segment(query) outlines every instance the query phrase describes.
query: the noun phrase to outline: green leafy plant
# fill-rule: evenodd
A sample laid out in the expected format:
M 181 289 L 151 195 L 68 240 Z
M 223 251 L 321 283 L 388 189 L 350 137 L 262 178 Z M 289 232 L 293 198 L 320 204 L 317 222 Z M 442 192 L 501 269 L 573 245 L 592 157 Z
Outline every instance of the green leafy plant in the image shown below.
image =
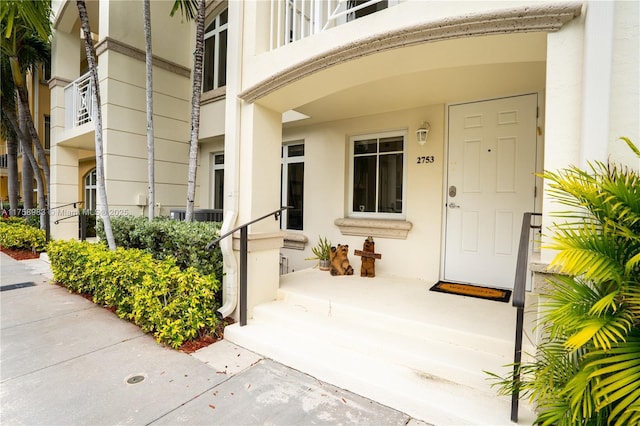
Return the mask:
M 119 216 L 110 218 L 115 241 L 118 247 L 139 249 L 151 254 L 155 259 L 162 260 L 170 257 L 175 259 L 177 265 L 183 270 L 192 267 L 204 275 L 214 274 L 219 281 L 222 276 L 222 256 L 219 246 L 211 251 L 205 251 L 205 246 L 219 235 L 220 223 L 214 222 L 187 222 L 172 220 L 165 217 L 157 218 L 150 223 L 146 217 Z M 104 238 L 104 230 L 102 224 L 99 220 L 96 229 L 99 238 Z
M 109 307 L 115 307 L 117 316 L 131 320 L 145 332 L 153 333 L 158 341 L 177 348 L 187 341 L 215 331 L 218 321 L 215 312 L 217 308 L 216 295 L 219 289 L 219 281 L 212 275 L 202 275 L 194 268 L 181 269 L 172 257 L 157 261 L 149 253 L 136 249 L 127 249 L 120 247 L 111 252 L 105 245 L 74 241 L 57 241 L 49 244 L 48 251 L 55 280 L 73 292 L 91 294 L 94 302 Z
M 546 172 L 543 176 L 549 183 L 549 194 L 571 210 L 558 214 L 564 221 L 555 225 L 551 247 L 559 252 L 550 265 L 557 274 L 550 279 L 542 297 L 545 314 L 540 325 L 544 337 L 539 345 L 535 361 L 518 366 L 521 377 L 518 388 L 538 406 L 537 425 L 617 425 L 640 424 L 640 177 L 637 171 L 595 161 L 586 171 L 573 166 L 558 172 Z M 510 394 L 513 389 L 513 376 L 498 380 L 501 392 Z M 627 138 L 623 139 L 640 159 L 640 150 Z
M 317 243 L 311 250 L 314 255 L 314 257 L 307 258 L 306 260 L 329 260 L 331 251 L 331 242 L 325 237 L 320 237 L 319 235 Z
M 27 224 L 24 219 L 10 218 L 0 220 L 0 245 L 6 248 L 29 250 L 35 252 L 40 252 L 44 251 L 46 244 L 46 238 L 45 231 L 33 227 Z

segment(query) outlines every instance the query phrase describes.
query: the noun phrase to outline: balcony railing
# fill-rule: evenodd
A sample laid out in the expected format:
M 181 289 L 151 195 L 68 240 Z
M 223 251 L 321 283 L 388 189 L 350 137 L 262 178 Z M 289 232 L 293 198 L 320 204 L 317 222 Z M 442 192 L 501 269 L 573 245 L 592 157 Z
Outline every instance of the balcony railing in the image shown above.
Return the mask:
M 65 106 L 66 110 L 65 119 L 65 128 L 69 129 L 80 126 L 93 120 L 93 90 L 92 90 L 90 74 L 87 73 L 65 87 Z
M 301 39 L 383 9 L 398 3 L 401 0 L 271 0 L 270 15 L 271 19 L 270 48 L 272 50 Z

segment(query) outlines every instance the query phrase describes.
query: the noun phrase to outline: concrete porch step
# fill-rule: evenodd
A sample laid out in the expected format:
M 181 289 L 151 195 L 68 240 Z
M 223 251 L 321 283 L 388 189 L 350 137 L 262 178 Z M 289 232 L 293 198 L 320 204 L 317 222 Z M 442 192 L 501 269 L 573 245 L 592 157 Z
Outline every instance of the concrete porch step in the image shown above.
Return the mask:
M 433 338 L 429 326 L 420 327 L 414 324 L 421 332 L 412 334 L 402 332 L 402 327 L 406 321 L 399 321 L 391 316 L 383 319 L 376 313 L 361 312 L 357 315 L 333 314 L 325 315 L 308 310 L 305 306 L 281 301 L 258 305 L 254 310 L 254 320 L 300 334 L 321 341 L 330 346 L 347 349 L 364 354 L 374 354 L 380 362 L 402 366 L 415 370 L 419 374 L 442 378 L 494 394 L 484 370 L 502 374 L 509 368 L 503 367 L 513 361 L 512 355 L 499 354 L 466 346 L 461 336 L 452 336 L 454 330 L 447 336 L 440 330 L 436 331 L 437 338 Z M 447 341 L 438 337 L 451 337 Z M 395 324 L 396 328 L 391 330 L 391 324 Z
M 262 318 L 263 311 L 257 318 L 250 320 L 245 328 L 236 324 L 226 327 L 225 339 L 332 384 L 356 393 L 403 412 L 415 418 L 434 425 L 509 425 L 510 403 L 508 398 L 450 381 L 440 376 L 432 375 L 392 361 L 388 357 L 380 356 L 390 344 L 383 338 L 378 339 L 379 350 L 362 351 L 355 347 L 334 344 L 323 337 L 332 331 L 327 329 L 321 335 L 317 329 L 305 331 L 303 327 L 287 326 Z M 535 417 L 531 411 L 521 403 L 519 424 L 532 424 Z
M 411 339 L 423 339 L 433 343 L 458 346 L 480 353 L 487 353 L 500 358 L 503 365 L 513 361 L 515 330 L 514 324 L 501 334 L 481 333 L 482 328 L 491 329 L 494 325 L 494 318 L 488 321 L 480 315 L 500 316 L 507 314 L 503 321 L 516 321 L 508 315 L 515 315 L 515 309 L 510 306 L 498 306 L 503 312 L 490 311 L 486 312 L 464 310 L 463 306 L 458 307 L 463 311 L 453 315 L 466 318 L 470 325 L 464 325 L 458 317 L 458 323 L 449 325 L 446 318 L 438 320 L 427 316 L 417 318 L 404 311 L 387 311 L 340 301 L 302 293 L 293 289 L 280 288 L 278 292 L 278 300 L 307 312 L 314 313 L 320 318 L 325 317 L 375 331 L 386 336 L 400 336 Z M 524 341 L 523 352 L 534 353 L 535 347 Z M 442 298 L 442 294 L 432 293 L 435 298 Z M 441 302 L 455 300 L 449 296 Z M 456 306 L 451 306 L 451 310 L 455 311 Z
M 488 424 L 510 424 L 510 397 L 498 397 L 484 371 L 502 374 L 509 370 L 508 364 L 512 362 L 515 324 L 515 309 L 509 304 L 449 295 L 429 291 L 430 284 L 423 281 L 382 276 L 371 279 L 350 276 L 334 277 L 316 270 L 302 270 L 281 277 L 278 300 L 255 306 L 247 327 L 231 326 L 225 330 L 225 339 L 323 380 L 367 397 L 435 425 Z M 520 417 L 522 424 L 531 424 L 536 417 L 521 400 Z M 533 353 L 531 345 L 523 350 Z

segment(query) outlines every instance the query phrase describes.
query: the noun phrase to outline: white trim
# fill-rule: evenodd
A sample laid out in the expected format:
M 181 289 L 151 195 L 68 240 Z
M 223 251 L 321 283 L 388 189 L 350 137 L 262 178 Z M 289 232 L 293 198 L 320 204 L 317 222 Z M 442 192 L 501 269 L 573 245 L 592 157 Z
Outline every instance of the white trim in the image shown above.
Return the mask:
M 389 131 L 359 134 L 355 135 L 349 137 L 349 159 L 348 167 L 349 171 L 347 188 L 348 194 L 348 205 L 346 210 L 348 218 L 369 219 L 381 219 L 404 220 L 406 217 L 406 203 L 408 179 L 408 157 L 407 153 L 408 133 L 407 129 Z M 402 182 L 403 186 L 402 191 L 402 213 L 363 212 L 355 211 L 353 209 L 354 150 L 354 142 L 357 140 L 362 140 L 367 138 L 376 139 L 397 136 L 403 136 L 403 177 Z M 376 181 L 376 208 L 377 210 L 378 185 Z M 378 171 L 378 164 L 375 169 Z
M 212 209 L 217 209 L 221 207 L 215 207 L 215 198 L 216 180 L 215 175 L 217 170 L 222 170 L 224 175 L 225 164 L 224 163 L 224 151 L 215 151 L 210 153 L 210 200 L 209 204 Z M 221 155 L 223 156 L 223 164 L 216 164 L 215 160 L 217 156 Z M 223 208 L 224 206 L 224 187 L 223 189 L 223 198 L 222 196 Z
M 297 140 L 287 141 L 283 142 L 281 150 L 281 205 L 287 205 L 287 195 L 289 186 L 288 171 L 287 165 L 289 164 L 302 163 L 304 168 L 305 159 L 305 155 L 297 156 L 289 156 L 286 152 L 287 148 L 291 146 L 302 145 L 305 150 L 305 139 L 299 139 Z M 281 229 L 288 232 L 302 232 L 304 228 L 300 230 L 288 229 L 288 210 L 284 210 L 281 215 Z M 303 196 L 303 224 L 304 222 L 304 194 Z
M 203 71 L 202 75 L 203 93 L 209 92 L 225 86 L 219 86 L 218 83 L 220 72 L 219 58 L 220 54 L 220 34 L 225 31 L 227 31 L 227 41 L 228 39 L 228 29 L 229 15 L 228 8 L 224 8 L 218 12 L 209 23 L 208 26 L 215 22 L 217 26 L 213 30 L 206 32 L 204 36 L 204 40 L 205 52 L 206 50 L 206 44 L 209 39 L 213 39 L 214 46 L 213 47 L 213 88 L 204 90 L 204 81 L 206 72 Z M 222 13 L 227 12 L 227 22 L 223 24 L 220 24 L 220 18 Z M 205 61 L 204 65 L 205 70 L 208 64 Z M 228 57 L 228 42 L 227 44 L 227 59 Z

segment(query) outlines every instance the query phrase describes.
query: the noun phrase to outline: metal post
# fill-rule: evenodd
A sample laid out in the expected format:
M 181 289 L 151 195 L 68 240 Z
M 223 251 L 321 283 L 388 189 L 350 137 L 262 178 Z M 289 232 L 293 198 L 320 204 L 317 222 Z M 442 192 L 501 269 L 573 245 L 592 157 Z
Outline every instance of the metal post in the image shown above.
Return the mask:
M 511 421 L 517 423 L 518 419 L 519 393 L 520 377 L 520 369 L 522 349 L 523 326 L 524 314 L 524 307 L 518 307 L 517 310 L 516 327 L 513 374 L 513 388 L 511 406 Z
M 239 294 L 240 312 L 239 314 L 240 326 L 245 326 L 247 323 L 247 262 L 248 240 L 248 226 L 245 226 L 240 229 L 240 290 Z
M 87 228 L 87 216 L 88 215 L 84 214 L 80 209 L 78 214 L 80 221 L 80 237 L 81 241 L 85 241 L 86 240 Z
M 45 230 L 46 242 L 48 243 L 50 240 L 50 214 L 51 212 L 49 208 L 47 206 L 45 216 Z

